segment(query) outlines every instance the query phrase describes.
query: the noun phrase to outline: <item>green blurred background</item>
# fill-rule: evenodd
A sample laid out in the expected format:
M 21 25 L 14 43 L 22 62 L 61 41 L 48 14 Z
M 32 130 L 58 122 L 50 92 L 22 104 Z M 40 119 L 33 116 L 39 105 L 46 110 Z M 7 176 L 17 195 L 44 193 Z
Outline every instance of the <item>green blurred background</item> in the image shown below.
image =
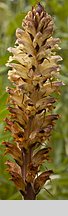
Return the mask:
M 45 167 L 49 168 L 54 170 L 55 173 L 50 182 L 48 181 L 44 188 L 40 192 L 37 197 L 38 200 L 68 200 L 68 70 L 67 72 L 68 64 L 68 10 L 68 0 L 49 0 L 43 1 L 45 0 L 41 1 L 41 2 L 46 9 L 49 14 L 53 17 L 55 25 L 54 28 L 54 37 L 59 37 L 61 40 L 61 49 L 59 52 L 63 59 L 61 66 L 61 69 L 60 78 L 65 84 L 66 85 L 62 87 L 61 91 L 61 95 L 59 96 L 59 100 L 56 107 L 55 112 L 60 114 L 61 118 L 57 121 L 54 131 L 52 132 L 51 145 L 53 150 L 52 153 L 52 162 L 48 164 L 48 163 L 42 165 L 41 169 L 45 170 Z M 6 109 L 7 105 L 7 96 L 8 96 L 5 90 L 6 86 L 10 84 L 9 83 L 7 77 L 7 69 L 5 65 L 8 59 L 9 55 L 7 48 L 14 45 L 15 39 L 16 41 L 15 32 L 17 27 L 21 27 L 22 20 L 28 11 L 29 10 L 31 9 L 32 5 L 34 5 L 38 2 L 35 0 L 0 0 L 0 200 L 21 200 L 22 198 L 20 194 L 16 188 L 13 182 L 9 181 L 9 175 L 5 170 L 6 167 L 4 163 L 5 163 L 6 159 L 10 159 L 10 155 L 6 156 L 5 154 L 4 156 L 4 148 L 2 145 L 2 141 L 5 140 L 12 140 L 9 133 L 5 133 L 4 130 L 4 118 L 7 116 L 8 112 Z

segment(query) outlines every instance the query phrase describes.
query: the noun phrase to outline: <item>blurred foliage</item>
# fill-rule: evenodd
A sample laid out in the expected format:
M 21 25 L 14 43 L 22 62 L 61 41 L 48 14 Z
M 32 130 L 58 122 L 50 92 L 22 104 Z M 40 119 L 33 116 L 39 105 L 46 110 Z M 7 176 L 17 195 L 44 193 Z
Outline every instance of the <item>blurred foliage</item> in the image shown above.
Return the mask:
M 54 35 L 55 37 L 59 37 L 61 40 L 61 49 L 59 52 L 63 59 L 61 70 L 60 78 L 65 84 L 65 86 L 63 86 L 61 91 L 61 95 L 59 95 L 59 100 L 56 107 L 55 112 L 58 112 L 61 116 L 57 123 L 56 124 L 54 131 L 52 133 L 52 137 L 50 141 L 53 149 L 52 154 L 52 162 L 48 164 L 48 163 L 42 165 L 41 169 L 45 170 L 45 167 L 53 169 L 55 174 L 52 177 L 51 181 L 48 181 L 44 188 L 43 188 L 39 194 L 38 193 L 37 199 L 42 200 L 48 199 L 52 200 L 67 200 L 68 198 L 68 75 L 67 71 L 68 65 L 68 43 L 67 45 L 68 39 L 68 0 L 45 0 L 47 1 L 42 0 L 41 2 L 49 13 L 51 14 L 54 20 L 55 25 L 54 26 Z M 4 118 L 7 116 L 8 112 L 6 109 L 8 101 L 7 98 L 7 94 L 5 90 L 6 86 L 10 84 L 7 78 L 7 69 L 5 65 L 8 59 L 9 53 L 8 55 L 7 48 L 14 45 L 15 39 L 15 32 L 17 27 L 21 27 L 22 20 L 28 11 L 29 10 L 31 9 L 32 5 L 34 5 L 39 1 L 35 0 L 0 0 L 0 199 L 3 200 L 21 200 L 22 198 L 20 194 L 17 190 L 14 184 L 10 181 L 9 180 L 10 175 L 6 172 L 5 168 L 6 168 L 5 162 L 8 157 L 9 160 L 10 155 L 6 156 L 5 154 L 4 156 L 4 148 L 2 145 L 2 141 L 5 140 L 12 140 L 9 133 L 5 133 L 4 128 L 5 123 L 4 122 Z

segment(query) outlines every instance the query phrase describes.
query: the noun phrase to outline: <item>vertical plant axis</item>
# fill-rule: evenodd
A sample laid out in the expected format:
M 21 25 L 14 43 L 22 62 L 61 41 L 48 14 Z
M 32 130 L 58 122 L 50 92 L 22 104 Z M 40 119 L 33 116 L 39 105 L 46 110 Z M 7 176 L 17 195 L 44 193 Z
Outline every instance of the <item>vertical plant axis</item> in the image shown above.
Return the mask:
M 13 143 L 5 141 L 3 143 L 6 147 L 6 154 L 11 154 L 15 162 L 10 161 L 10 160 L 6 162 L 12 180 L 15 184 L 23 196 L 25 200 L 35 200 L 37 195 L 46 182 L 46 181 L 50 179 L 50 175 L 54 172 L 50 170 L 41 171 L 41 166 L 46 160 L 50 161 L 50 156 L 51 148 L 48 144 L 49 139 L 56 120 L 58 119 L 59 115 L 52 112 L 55 107 L 56 98 L 55 98 L 53 93 L 59 93 L 59 88 L 64 84 L 59 80 L 58 76 L 60 69 L 60 65 L 58 62 L 62 60 L 60 56 L 56 54 L 56 50 L 60 49 L 58 43 L 60 42 L 59 38 L 52 38 L 53 30 L 53 21 L 51 16 L 47 13 L 42 5 L 39 2 L 36 7 L 32 7 L 31 12 L 30 10 L 22 23 L 22 29 L 18 28 L 16 31 L 16 40 L 14 48 L 11 47 L 7 49 L 12 54 L 9 58 L 7 65 L 10 69 L 8 72 L 8 78 L 12 84 L 12 87 L 7 87 L 7 91 L 9 94 L 9 103 L 8 107 L 9 113 L 8 117 L 5 119 L 6 123 L 6 130 L 10 131 L 13 138 Z

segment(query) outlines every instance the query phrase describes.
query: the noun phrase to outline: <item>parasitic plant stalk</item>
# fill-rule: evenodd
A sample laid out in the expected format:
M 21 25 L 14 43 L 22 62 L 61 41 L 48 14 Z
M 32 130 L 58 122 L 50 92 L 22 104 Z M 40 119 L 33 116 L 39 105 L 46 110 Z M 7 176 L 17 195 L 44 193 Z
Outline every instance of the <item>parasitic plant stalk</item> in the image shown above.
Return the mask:
M 8 73 L 8 78 L 12 84 L 11 88 L 7 87 L 7 91 L 9 94 L 9 104 L 8 108 L 10 113 L 7 119 L 5 119 L 6 123 L 6 130 L 9 130 L 11 132 L 13 139 L 13 143 L 7 141 L 2 143 L 6 146 L 6 153 L 11 154 L 15 162 L 10 161 L 10 160 L 6 162 L 12 180 L 15 184 L 23 196 L 25 200 L 32 200 L 36 199 L 36 196 L 44 185 L 46 181 L 50 179 L 50 175 L 54 172 L 50 170 L 41 171 L 41 166 L 46 160 L 50 160 L 49 155 L 51 151 L 51 147 L 48 146 L 48 141 L 51 135 L 51 132 L 55 123 L 59 116 L 58 114 L 53 114 L 53 110 L 55 106 L 56 99 L 55 98 L 54 93 L 59 93 L 59 87 L 64 84 L 58 79 L 58 74 L 60 70 L 60 65 L 57 63 L 63 59 L 58 55 L 56 55 L 56 51 L 59 47 L 58 43 L 60 42 L 59 38 L 52 38 L 53 30 L 53 21 L 50 15 L 45 11 L 43 6 L 39 2 L 36 7 L 32 7 L 32 10 L 28 12 L 27 16 L 25 18 L 22 23 L 22 29 L 17 28 L 16 33 L 16 37 L 17 39 L 14 48 L 9 47 L 8 51 L 13 54 L 9 58 L 7 65 L 11 68 Z

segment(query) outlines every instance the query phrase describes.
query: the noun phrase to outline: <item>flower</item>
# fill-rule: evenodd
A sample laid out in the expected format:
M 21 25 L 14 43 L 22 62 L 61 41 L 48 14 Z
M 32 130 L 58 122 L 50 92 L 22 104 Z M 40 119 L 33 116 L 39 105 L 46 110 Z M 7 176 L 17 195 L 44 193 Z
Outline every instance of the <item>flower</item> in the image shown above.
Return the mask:
M 59 80 L 58 76 L 60 69 L 60 65 L 58 62 L 62 60 L 60 56 L 56 54 L 56 50 L 60 48 L 58 44 L 60 42 L 59 38 L 52 38 L 53 30 L 53 21 L 50 15 L 45 11 L 43 6 L 39 3 L 36 8 L 32 7 L 32 10 L 28 12 L 27 16 L 25 18 L 22 23 L 22 29 L 17 28 L 16 33 L 16 37 L 17 39 L 14 48 L 11 47 L 7 50 L 12 54 L 9 58 L 7 65 L 11 68 L 8 73 L 8 78 L 12 84 L 12 88 L 7 87 L 7 91 L 9 94 L 9 105 L 8 107 L 10 114 L 5 120 L 7 124 L 6 129 L 10 131 L 12 135 L 13 139 L 13 143 L 3 142 L 6 147 L 6 153 L 11 154 L 15 161 L 14 163 L 9 161 L 7 163 L 9 172 L 11 175 L 14 182 L 24 197 L 24 199 L 35 199 L 37 194 L 41 189 L 47 180 L 50 179 L 50 175 L 54 172 L 51 170 L 47 170 L 40 172 L 40 167 L 46 160 L 50 160 L 49 154 L 52 148 L 48 146 L 48 141 L 55 123 L 59 116 L 58 114 L 53 114 L 53 110 L 55 107 L 56 98 L 53 95 L 54 92 L 59 92 L 59 88 L 64 84 Z

